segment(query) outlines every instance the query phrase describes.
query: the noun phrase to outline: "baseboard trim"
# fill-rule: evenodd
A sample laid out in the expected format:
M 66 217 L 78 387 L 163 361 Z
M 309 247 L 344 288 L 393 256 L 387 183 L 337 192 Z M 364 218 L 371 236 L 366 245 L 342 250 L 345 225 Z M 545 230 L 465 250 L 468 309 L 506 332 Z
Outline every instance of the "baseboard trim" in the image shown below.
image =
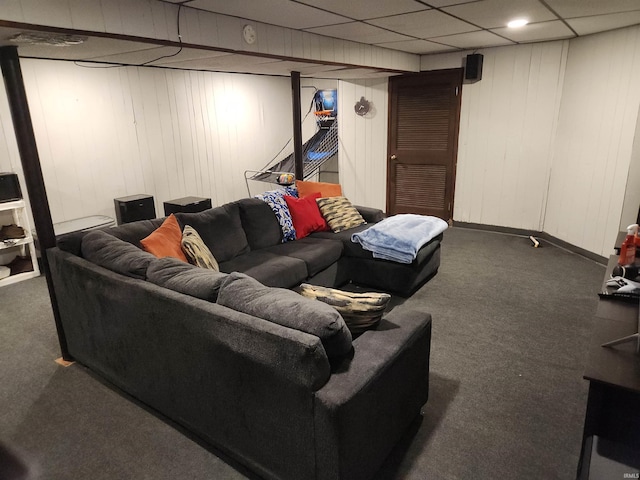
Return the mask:
M 482 224 L 454 221 L 452 226 L 456 227 L 473 229 L 522 236 L 526 237 L 533 236 L 538 239 L 542 239 L 556 246 L 594 261 L 605 266 L 608 264 L 608 258 L 594 253 L 557 238 L 545 232 L 514 228 Z

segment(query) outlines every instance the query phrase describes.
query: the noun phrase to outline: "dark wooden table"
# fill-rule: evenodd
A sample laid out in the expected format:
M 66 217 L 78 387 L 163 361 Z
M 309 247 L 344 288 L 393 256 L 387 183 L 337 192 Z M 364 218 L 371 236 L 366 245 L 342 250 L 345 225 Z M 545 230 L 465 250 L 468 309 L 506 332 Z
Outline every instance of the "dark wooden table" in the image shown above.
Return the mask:
M 604 343 L 631 335 L 638 332 L 639 305 L 615 300 L 601 299 L 597 307 L 595 328 L 590 343 L 587 362 L 583 378 L 589 381 L 589 393 L 583 433 L 583 454 L 589 438 L 595 436 L 620 445 L 624 449 L 636 451 L 640 459 L 640 356 L 637 352 L 637 340 L 610 347 L 602 347 Z M 617 261 L 618 256 L 611 256 L 603 283 L 608 279 Z M 582 465 L 582 460 L 578 470 L 579 479 Z

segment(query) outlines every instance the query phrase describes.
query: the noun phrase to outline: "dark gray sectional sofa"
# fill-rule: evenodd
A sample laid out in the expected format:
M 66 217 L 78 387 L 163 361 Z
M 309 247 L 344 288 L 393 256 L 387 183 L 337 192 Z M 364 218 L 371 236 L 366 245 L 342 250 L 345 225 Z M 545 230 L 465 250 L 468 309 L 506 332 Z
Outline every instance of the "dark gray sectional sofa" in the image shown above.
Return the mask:
M 338 314 L 326 304 L 303 298 L 288 289 L 304 282 L 336 287 L 350 280 L 386 290 L 409 294 L 437 271 L 441 236 L 424 246 L 412 266 L 376 260 L 348 240 L 352 232 L 324 232 L 282 244 L 279 225 L 268 205 L 258 199 L 245 199 L 195 214 L 176 214 L 180 225 L 193 225 L 216 258 L 223 273 L 201 269 L 171 258 L 159 259 L 139 249 L 139 242 L 162 223 L 162 219 L 141 221 L 106 230 L 67 235 L 47 252 L 69 352 L 76 360 L 118 387 L 268 479 L 368 479 L 374 474 L 427 400 L 431 322 L 430 313 L 398 307 L 385 315 L 377 328 L 352 338 Z M 265 294 L 264 310 L 258 301 L 251 314 L 237 301 L 242 290 L 247 300 Z M 382 211 L 358 207 L 368 223 L 382 219 Z M 339 335 L 340 353 L 328 347 Z M 311 329 L 296 326 L 307 322 Z

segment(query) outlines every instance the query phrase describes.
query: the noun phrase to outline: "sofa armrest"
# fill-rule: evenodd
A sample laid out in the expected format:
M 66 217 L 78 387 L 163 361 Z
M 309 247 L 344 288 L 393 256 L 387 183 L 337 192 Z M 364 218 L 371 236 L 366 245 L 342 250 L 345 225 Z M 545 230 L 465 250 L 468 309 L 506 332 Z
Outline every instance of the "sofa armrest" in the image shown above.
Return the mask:
M 317 478 L 369 478 L 374 474 L 406 429 L 419 413 L 428 397 L 428 382 L 431 330 L 431 316 L 426 312 L 396 308 L 382 319 L 377 329 L 365 332 L 354 341 L 354 354 L 350 361 L 343 364 L 316 394 L 315 420 L 317 436 L 323 439 L 324 444 L 316 446 L 317 452 L 316 462 L 321 471 Z
M 385 218 L 386 217 L 385 213 L 381 210 L 376 208 L 367 207 L 355 205 L 355 207 L 362 216 L 367 223 L 375 223 Z

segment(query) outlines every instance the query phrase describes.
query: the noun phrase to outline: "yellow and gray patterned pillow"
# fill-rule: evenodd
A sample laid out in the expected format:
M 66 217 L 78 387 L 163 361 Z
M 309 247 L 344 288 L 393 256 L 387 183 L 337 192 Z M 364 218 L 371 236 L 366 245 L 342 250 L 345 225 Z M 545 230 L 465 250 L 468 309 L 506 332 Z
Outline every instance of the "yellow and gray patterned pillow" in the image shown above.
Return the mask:
M 303 283 L 296 289 L 302 296 L 324 302 L 336 309 L 343 318 L 352 335 L 356 335 L 377 326 L 392 296 L 386 293 L 370 292 L 362 293 L 343 291 L 331 288 L 307 284 Z
M 357 210 L 346 197 L 340 196 L 334 197 L 325 197 L 316 199 L 319 208 L 321 213 L 334 233 L 335 233 L 367 223 Z
M 182 235 L 181 246 L 189 262 L 190 263 L 199 267 L 219 271 L 219 267 L 218 263 L 210 250 L 203 241 L 200 236 L 194 228 L 188 225 L 185 225 Z

